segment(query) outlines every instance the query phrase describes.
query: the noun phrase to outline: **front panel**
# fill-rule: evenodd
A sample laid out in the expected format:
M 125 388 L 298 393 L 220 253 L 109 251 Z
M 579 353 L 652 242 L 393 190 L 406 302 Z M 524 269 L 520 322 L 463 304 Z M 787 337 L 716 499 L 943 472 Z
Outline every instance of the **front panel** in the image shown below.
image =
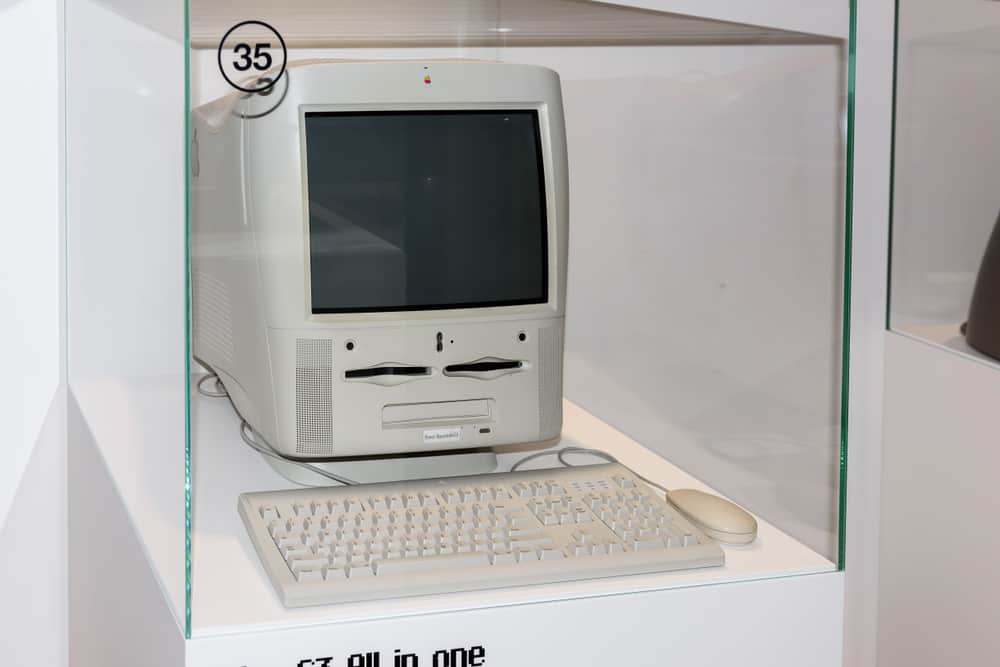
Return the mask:
M 310 458 L 364 456 L 474 448 L 543 440 L 558 436 L 561 426 L 563 320 L 559 318 L 484 324 L 454 324 L 344 330 L 322 336 L 312 330 L 269 330 L 269 343 L 275 375 L 277 411 L 277 446 L 285 455 Z

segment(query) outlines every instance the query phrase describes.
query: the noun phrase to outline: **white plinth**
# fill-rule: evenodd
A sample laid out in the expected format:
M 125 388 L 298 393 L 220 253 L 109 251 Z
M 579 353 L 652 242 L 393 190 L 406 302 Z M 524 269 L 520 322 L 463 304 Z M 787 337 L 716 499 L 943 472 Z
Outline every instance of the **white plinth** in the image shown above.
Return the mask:
M 395 648 L 429 655 L 435 650 L 463 645 L 486 645 L 490 664 L 596 664 L 626 659 L 638 664 L 660 664 L 668 656 L 692 665 L 840 665 L 842 577 L 833 564 L 763 520 L 759 522 L 759 539 L 749 547 L 727 548 L 725 567 L 287 610 L 275 595 L 238 518 L 235 501 L 240 493 L 291 486 L 239 440 L 236 418 L 226 400 L 196 397 L 192 410 L 192 453 L 193 484 L 191 640 L 183 644 L 187 665 L 254 667 L 296 665 L 305 658 L 337 655 L 336 665 L 345 665 L 349 652 L 382 650 L 384 666 Z M 174 437 L 158 442 L 148 426 L 166 414 L 184 414 L 175 378 L 89 382 L 74 391 L 81 413 L 70 421 L 70 435 L 84 480 L 77 478 L 71 502 L 83 512 L 89 503 L 118 504 L 103 513 L 106 524 L 73 535 L 79 570 L 87 570 L 89 599 L 72 610 L 75 627 L 137 638 L 149 631 L 155 643 L 174 635 L 182 643 L 184 581 L 177 578 L 184 552 L 183 506 L 165 513 L 161 498 L 176 498 L 184 483 L 183 470 L 169 464 L 183 459 L 174 451 L 184 445 Z M 594 416 L 566 402 L 563 443 L 601 448 L 664 486 L 710 489 Z M 121 650 L 112 655 L 91 641 L 92 657 L 107 667 L 130 664 Z M 115 540 L 116 568 L 99 567 Z M 117 566 L 131 573 L 132 582 L 126 585 L 115 576 Z M 502 455 L 501 471 L 522 454 Z M 163 622 L 173 616 L 174 630 L 164 635 Z M 158 665 L 145 653 L 141 664 Z M 177 655 L 177 645 L 164 653 Z
M 907 324 L 898 328 L 895 332 L 915 340 L 921 341 L 955 352 L 969 359 L 995 367 L 999 363 L 970 346 L 961 332 L 962 322 L 946 322 L 944 323 L 922 324 Z

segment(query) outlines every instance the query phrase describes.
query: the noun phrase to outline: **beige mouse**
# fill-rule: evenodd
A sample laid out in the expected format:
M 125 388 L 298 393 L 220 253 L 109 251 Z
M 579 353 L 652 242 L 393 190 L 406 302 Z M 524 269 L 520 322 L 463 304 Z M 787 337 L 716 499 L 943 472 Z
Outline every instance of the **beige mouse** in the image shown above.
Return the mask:
M 666 493 L 667 500 L 675 507 L 690 521 L 712 539 L 725 544 L 742 545 L 751 543 L 756 537 L 757 523 L 753 516 L 737 505 L 718 496 L 692 489 L 676 489 Z

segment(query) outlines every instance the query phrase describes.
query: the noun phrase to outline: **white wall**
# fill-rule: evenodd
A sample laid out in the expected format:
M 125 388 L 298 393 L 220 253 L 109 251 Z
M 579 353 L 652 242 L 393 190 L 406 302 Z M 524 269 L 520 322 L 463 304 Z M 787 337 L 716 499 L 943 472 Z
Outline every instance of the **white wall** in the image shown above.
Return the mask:
M 1000 461 L 997 446 L 1000 366 L 891 332 L 886 334 L 885 398 L 880 551 L 878 558 L 878 664 L 882 667 L 926 667 L 995 664 L 1000 644 L 994 625 L 999 588 L 994 555 L 1000 543 L 995 533 L 984 529 L 1000 509 L 995 477 Z M 891 328 L 924 334 L 921 324 L 947 324 L 940 340 L 958 336 L 957 324 L 965 320 L 978 265 L 1000 207 L 1000 3 L 975 0 L 900 0 L 892 265 Z M 922 540 L 929 527 L 941 527 L 950 537 L 946 541 Z
M 975 278 L 989 234 L 1000 211 L 1000 134 L 997 111 L 1000 107 L 1000 3 L 977 0 L 901 0 L 899 10 L 899 49 L 898 60 L 892 268 L 892 327 L 899 329 L 912 325 L 963 322 L 967 316 Z
M 66 465 L 61 330 L 62 179 L 61 162 L 61 3 L 56 0 L 0 0 L 0 43 L 8 57 L 3 82 L 4 95 L 0 110 L 0 224 L 4 231 L 0 251 L 0 303 L 4 304 L 0 325 L 0 422 L 4 428 L 0 472 L 0 587 L 0 660 L 6 665 L 62 665 L 66 663 Z
M 878 654 L 880 667 L 939 667 L 943 665 L 993 665 L 1000 650 L 1000 635 L 996 632 L 997 602 L 1000 597 L 1000 579 L 996 572 L 996 554 L 1000 548 L 1000 534 L 991 529 L 1000 510 L 996 479 L 1000 464 L 997 436 L 1000 431 L 1000 365 L 989 365 L 892 332 L 886 334 L 886 387 L 884 456 L 882 492 Z M 947 535 L 936 540 L 930 535 Z

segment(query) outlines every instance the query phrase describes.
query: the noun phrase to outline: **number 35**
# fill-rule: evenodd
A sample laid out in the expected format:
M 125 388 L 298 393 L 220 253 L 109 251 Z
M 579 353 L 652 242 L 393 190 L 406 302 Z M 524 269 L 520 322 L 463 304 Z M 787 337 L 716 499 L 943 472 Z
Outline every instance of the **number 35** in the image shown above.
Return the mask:
M 247 71 L 252 67 L 259 71 L 264 71 L 271 67 L 272 63 L 272 58 L 270 54 L 263 50 L 271 47 L 270 43 L 257 43 L 252 51 L 253 55 L 251 59 L 251 45 L 244 43 L 239 43 L 234 47 L 233 52 L 240 57 L 232 63 L 237 71 Z

